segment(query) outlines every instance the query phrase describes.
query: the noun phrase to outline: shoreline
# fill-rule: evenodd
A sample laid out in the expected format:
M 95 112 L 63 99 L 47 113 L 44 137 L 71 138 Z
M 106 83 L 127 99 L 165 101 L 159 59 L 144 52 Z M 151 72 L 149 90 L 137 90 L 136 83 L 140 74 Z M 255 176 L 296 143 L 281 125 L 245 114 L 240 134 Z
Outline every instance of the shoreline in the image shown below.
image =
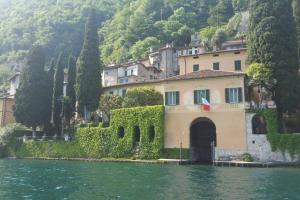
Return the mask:
M 96 162 L 106 162 L 125 163 L 129 163 L 152 164 L 166 164 L 189 165 L 201 165 L 200 163 L 196 163 L 189 160 L 169 159 L 146 160 L 142 160 L 136 159 L 138 160 L 129 159 L 121 158 L 123 159 L 107 158 L 100 159 L 90 158 L 60 158 L 38 157 L 25 157 L 21 158 L 13 157 L 2 158 L 4 159 L 21 160 L 48 160 L 69 161 L 73 161 Z M 216 161 L 210 166 L 217 167 L 227 167 L 250 168 L 278 168 L 282 167 L 293 168 L 300 168 L 300 162 L 265 162 L 267 163 L 259 162 L 254 162 L 234 161 Z

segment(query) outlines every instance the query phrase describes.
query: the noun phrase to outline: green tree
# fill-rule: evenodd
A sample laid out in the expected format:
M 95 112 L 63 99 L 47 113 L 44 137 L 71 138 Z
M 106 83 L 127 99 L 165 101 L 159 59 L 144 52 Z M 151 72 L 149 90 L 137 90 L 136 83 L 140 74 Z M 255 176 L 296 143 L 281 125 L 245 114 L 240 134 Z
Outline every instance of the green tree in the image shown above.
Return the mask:
M 223 42 L 225 42 L 226 41 L 228 36 L 227 36 L 226 32 L 222 29 L 220 29 L 216 31 L 212 39 L 212 43 L 214 47 L 215 45 L 217 49 L 220 50 L 222 47 Z
M 210 10 L 210 16 L 208 19 L 208 23 L 210 26 L 214 26 L 219 27 L 222 25 L 226 24 L 230 18 L 234 15 L 234 11 L 232 5 L 232 1 L 230 0 L 219 0 L 217 5 Z
M 66 90 L 66 95 L 69 99 L 68 104 L 65 105 L 65 115 L 66 121 L 69 125 L 70 123 L 71 118 L 72 118 L 75 111 L 76 99 L 75 85 L 76 81 L 76 58 L 71 55 L 69 56 L 68 65 L 68 78 Z
M 270 70 L 272 79 L 274 79 L 276 83 L 274 87 L 274 98 L 277 108 L 279 127 L 280 132 L 284 132 L 283 113 L 295 111 L 299 97 L 298 55 L 297 51 L 296 32 L 291 3 L 290 0 L 283 1 L 279 0 L 252 0 L 250 6 L 250 40 L 249 61 L 253 63 L 256 62 L 264 65 Z M 292 80 L 294 84 L 290 84 Z
M 142 88 L 137 88 L 129 89 L 126 94 L 124 98 L 124 101 L 123 106 L 126 107 L 132 107 L 145 106 L 158 105 L 162 105 L 163 103 L 163 97 L 161 93 L 157 91 L 152 88 L 148 87 L 140 87 Z
M 76 94 L 79 107 L 79 112 L 84 115 L 84 119 L 87 119 L 86 115 L 88 110 L 90 112 L 94 111 L 98 108 L 99 98 L 101 90 L 101 76 L 102 66 L 100 62 L 100 57 L 98 48 L 99 44 L 97 30 L 97 24 L 94 11 L 92 10 L 90 13 L 86 23 L 84 41 L 80 56 L 77 63 L 76 84 Z
M 132 46 L 130 51 L 134 60 L 135 58 L 136 60 L 144 58 L 149 54 L 151 49 L 154 50 L 158 49 L 161 45 L 159 40 L 157 38 L 153 37 L 148 37 L 143 40 L 138 41 L 135 45 Z
M 43 52 L 43 48 L 39 46 L 34 46 L 30 51 L 28 56 L 26 65 L 23 70 L 20 79 L 20 84 L 15 96 L 14 114 L 16 121 L 25 125 L 32 128 L 33 137 L 35 133 L 37 127 L 44 124 L 47 119 L 47 115 L 44 114 L 48 112 L 48 91 L 47 75 L 44 70 L 45 60 L 45 56 Z
M 59 56 L 56 66 L 55 75 L 54 74 L 54 79 L 53 100 L 52 105 L 53 103 L 53 120 L 55 128 L 57 134 L 60 133 L 62 126 L 61 127 L 62 108 L 64 81 L 64 65 L 63 54 L 62 52 Z
M 249 0 L 232 0 L 232 3 L 234 10 L 239 12 L 242 11 L 246 11 L 248 9 L 249 5 Z
M 300 1 L 298 0 L 293 0 L 293 6 L 294 16 L 296 24 L 297 32 L 298 48 L 298 54 L 300 57 Z
M 99 106 L 99 110 L 106 116 L 108 121 L 109 121 L 110 117 L 110 112 L 111 110 L 121 108 L 123 103 L 123 98 L 117 95 L 105 94 L 103 94 L 100 99 Z

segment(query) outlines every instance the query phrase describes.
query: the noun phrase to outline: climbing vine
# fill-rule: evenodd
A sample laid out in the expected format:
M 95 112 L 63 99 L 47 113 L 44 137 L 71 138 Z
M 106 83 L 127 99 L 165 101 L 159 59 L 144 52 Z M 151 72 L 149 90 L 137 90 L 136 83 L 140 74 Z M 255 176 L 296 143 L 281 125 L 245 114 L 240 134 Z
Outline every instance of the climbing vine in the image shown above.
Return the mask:
M 296 155 L 300 155 L 300 135 L 292 134 L 282 134 L 278 133 L 278 128 L 276 111 L 274 110 L 268 109 L 270 110 L 256 110 L 255 112 L 263 116 L 266 120 L 267 125 L 267 129 L 268 135 L 267 133 L 267 138 L 271 145 L 273 151 L 279 150 L 283 152 L 287 152 L 286 151 L 290 154 L 292 158 Z

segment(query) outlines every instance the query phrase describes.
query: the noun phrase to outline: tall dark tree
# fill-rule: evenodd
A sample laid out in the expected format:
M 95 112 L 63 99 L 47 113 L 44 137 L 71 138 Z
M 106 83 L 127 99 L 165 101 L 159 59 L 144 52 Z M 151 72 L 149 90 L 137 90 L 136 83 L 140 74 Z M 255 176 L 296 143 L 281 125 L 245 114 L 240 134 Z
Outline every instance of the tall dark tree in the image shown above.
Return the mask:
M 44 70 L 45 60 L 45 56 L 43 52 L 43 48 L 39 46 L 34 46 L 30 51 L 27 59 L 27 63 L 22 72 L 20 81 L 20 85 L 16 92 L 15 99 L 14 114 L 16 121 L 25 125 L 32 128 L 33 136 L 35 136 L 35 132 L 37 127 L 44 124 L 47 119 L 47 115 L 46 115 L 48 108 L 48 96 L 47 92 L 48 90 L 47 75 Z
M 47 72 L 46 80 L 47 82 L 47 104 L 46 102 L 47 108 L 47 112 L 45 113 L 46 117 L 46 121 L 44 122 L 44 126 L 45 132 L 50 132 L 51 124 L 52 116 L 53 118 L 52 105 L 53 92 L 54 82 L 55 65 L 55 60 L 56 59 L 52 58 L 50 63 L 49 68 Z
M 68 82 L 66 90 L 66 96 L 68 96 L 69 103 L 68 101 L 65 108 L 65 117 L 68 124 L 69 124 L 74 112 L 75 112 L 76 96 L 75 88 L 76 76 L 76 59 L 71 54 L 68 61 Z
M 56 68 L 54 78 L 53 98 L 53 120 L 56 132 L 56 133 L 60 133 L 61 127 L 61 120 L 63 96 L 64 78 L 64 65 L 63 56 L 62 52 L 59 56 L 56 66 Z
M 101 90 L 101 76 L 102 66 L 100 61 L 99 50 L 99 40 L 97 32 L 97 24 L 94 11 L 92 9 L 86 23 L 85 30 L 84 43 L 77 63 L 76 84 L 76 94 L 79 108 L 78 111 L 84 115 L 85 121 L 87 112 L 90 112 L 96 110 L 98 106 L 98 102 Z
M 297 88 L 299 78 L 298 75 L 298 58 L 296 36 L 296 31 L 291 4 L 291 0 L 251 0 L 250 21 L 250 52 L 249 59 L 251 63 L 259 63 L 264 65 L 271 71 L 271 77 L 274 81 L 274 87 L 272 88 L 273 98 L 277 106 L 278 119 L 280 132 L 284 132 L 283 113 L 295 111 L 297 103 L 300 99 L 299 96 L 299 92 Z M 292 80 L 294 84 L 290 84 Z
M 293 0 L 293 6 L 294 16 L 296 24 L 297 32 L 298 48 L 298 54 L 300 57 L 300 0 Z
M 208 24 L 212 26 L 218 26 L 218 27 L 227 23 L 230 18 L 234 15 L 234 12 L 232 4 L 232 0 L 219 0 L 217 5 L 210 10 L 210 16 L 208 19 Z

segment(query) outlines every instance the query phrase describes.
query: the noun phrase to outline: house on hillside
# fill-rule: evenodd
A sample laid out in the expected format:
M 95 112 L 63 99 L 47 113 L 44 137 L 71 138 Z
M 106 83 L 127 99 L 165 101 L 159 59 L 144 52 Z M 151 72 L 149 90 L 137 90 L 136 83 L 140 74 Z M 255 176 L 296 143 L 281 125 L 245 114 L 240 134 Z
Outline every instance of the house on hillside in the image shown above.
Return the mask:
M 245 84 L 245 74 L 246 68 L 247 50 L 244 45 L 238 42 L 226 43 L 223 50 L 208 52 L 201 50 L 196 50 L 192 48 L 191 53 L 189 48 L 176 50 L 177 54 L 178 75 L 158 79 L 128 82 L 124 83 L 114 82 L 115 84 L 105 85 L 104 89 L 104 93 L 119 94 L 131 88 L 147 86 L 152 87 L 163 94 L 164 99 L 165 113 L 164 148 L 184 148 L 190 150 L 190 160 L 208 163 L 214 160 L 231 160 L 240 156 L 245 153 L 251 153 L 256 159 L 264 161 L 273 160 L 286 160 L 278 153 L 272 153 L 270 145 L 267 141 L 265 129 L 257 127 L 263 127 L 266 123 L 261 116 L 248 113 L 252 100 L 249 96 L 247 87 Z M 256 91 L 253 96 L 257 96 L 260 94 Z

